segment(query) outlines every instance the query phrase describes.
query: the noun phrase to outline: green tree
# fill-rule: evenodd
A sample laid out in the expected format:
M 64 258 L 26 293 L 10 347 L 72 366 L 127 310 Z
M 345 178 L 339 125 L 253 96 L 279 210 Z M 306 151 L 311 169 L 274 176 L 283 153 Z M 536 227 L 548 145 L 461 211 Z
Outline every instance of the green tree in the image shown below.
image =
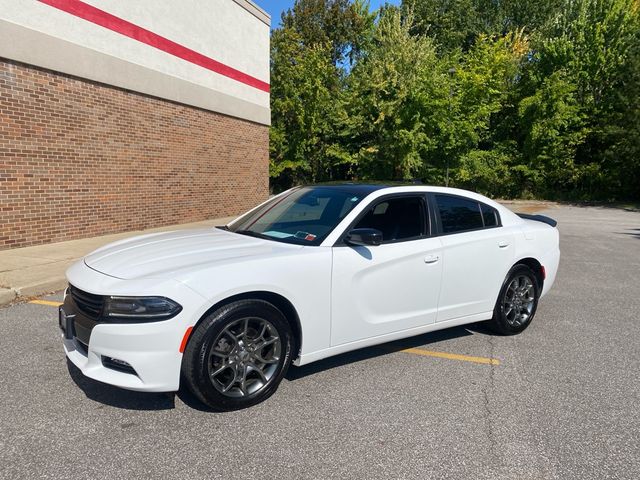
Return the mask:
M 300 36 L 300 41 L 306 46 L 312 48 L 317 45 L 327 45 L 330 51 L 331 62 L 337 66 L 347 61 L 353 63 L 359 54 L 366 46 L 375 16 L 369 12 L 369 0 L 357 0 L 353 2 L 349 0 L 296 0 L 292 8 L 283 13 L 282 18 L 283 28 L 297 32 Z
M 349 173 L 351 159 L 340 142 L 345 140 L 340 135 L 344 130 L 345 113 L 342 100 L 344 93 L 344 78 L 348 73 L 348 65 L 356 60 L 369 41 L 375 15 L 370 13 L 368 2 L 361 0 L 354 2 L 346 0 L 297 0 L 292 9 L 282 14 L 282 28 L 273 30 L 271 41 L 271 98 L 272 126 L 270 130 L 270 171 L 273 189 L 280 190 L 294 184 L 323 181 L 343 177 Z
M 425 170 L 424 160 L 430 151 L 436 150 L 442 124 L 446 121 L 448 100 L 448 84 L 430 38 L 411 35 L 412 19 L 410 15 L 403 18 L 397 9 L 386 9 L 382 13 L 373 33 L 370 47 L 361 60 L 355 65 L 347 82 L 346 103 L 348 118 L 343 136 L 357 176 L 363 179 L 410 179 L 422 176 Z
M 583 197 L 614 197 L 629 188 L 629 177 L 621 174 L 624 169 L 616 157 L 607 153 L 616 151 L 615 145 L 633 129 L 633 114 L 628 110 L 633 101 L 632 93 L 634 81 L 633 53 L 638 41 L 638 15 L 637 0 L 577 0 L 566 3 L 564 8 L 539 39 L 523 85 L 524 109 L 531 100 L 538 97 L 548 108 L 540 110 L 542 116 L 548 111 L 564 117 L 561 128 L 556 130 L 552 126 L 559 116 L 540 117 L 537 121 L 527 121 L 522 126 L 524 139 L 542 138 L 555 135 L 553 145 L 546 148 L 560 155 L 555 166 L 547 164 L 547 168 L 557 168 L 567 170 L 563 172 L 546 171 L 546 177 L 561 181 L 552 188 Z M 535 163 L 538 155 L 548 156 L 539 148 L 528 149 L 525 139 L 525 155 L 534 155 L 526 160 Z M 621 121 L 622 116 L 632 123 L 625 125 Z M 551 98 L 559 103 L 556 107 L 550 104 Z M 541 130 L 548 127 L 550 132 L 545 133 Z M 569 162 L 570 151 L 574 158 Z
M 603 135 L 607 140 L 603 155 L 603 163 L 612 173 L 605 179 L 608 190 L 608 196 L 612 198 L 633 198 L 640 199 L 640 1 L 631 2 L 629 13 L 630 13 L 631 33 L 625 61 L 620 70 L 618 86 L 615 91 L 615 96 L 607 116 L 607 123 L 603 130 Z
M 536 90 L 535 94 L 522 100 L 520 104 L 520 115 L 523 129 L 526 133 L 523 144 L 524 157 L 528 160 L 528 167 L 537 173 L 534 177 L 538 183 L 532 187 L 553 197 L 556 192 L 574 188 L 584 172 L 575 164 L 576 152 L 583 143 L 589 132 L 586 121 L 576 98 L 576 87 L 567 77 L 565 71 L 557 71 L 543 81 L 541 86 Z M 591 169 L 597 169 L 597 165 L 590 165 Z
M 519 64 L 528 47 L 527 41 L 521 32 L 501 37 L 481 36 L 468 53 L 439 58 L 430 37 L 412 35 L 412 19 L 410 12 L 402 17 L 398 11 L 388 10 L 382 14 L 374 32 L 371 48 L 353 70 L 348 82 L 348 118 L 347 143 L 351 140 L 354 162 L 358 167 L 357 171 L 363 178 L 384 179 L 392 178 L 403 179 L 419 177 L 431 182 L 441 182 L 446 177 L 447 167 L 456 168 L 459 158 L 489 142 L 492 118 L 504 108 L 510 90 L 517 77 Z
M 438 47 L 445 52 L 461 48 L 466 48 L 471 45 L 475 37 L 480 31 L 480 23 L 476 6 L 476 0 L 406 0 L 402 2 L 403 10 L 413 12 L 417 18 L 412 31 L 419 35 L 431 36 Z
M 442 52 L 449 52 L 457 49 L 468 50 L 480 36 L 506 35 L 510 32 L 521 30 L 528 35 L 548 23 L 555 15 L 564 0 L 511 0 L 498 2 L 494 0 L 403 0 L 403 9 L 413 11 L 416 17 L 414 32 L 432 37 Z
M 480 35 L 469 51 L 458 58 L 455 79 L 455 115 L 449 140 L 450 150 L 442 152 L 442 156 L 448 156 L 455 169 L 454 180 L 456 185 L 480 191 L 486 194 L 496 194 L 504 196 L 512 196 L 518 193 L 514 183 L 519 178 L 527 177 L 529 172 L 521 168 L 515 169 L 519 156 L 516 143 L 512 139 L 516 118 L 514 89 L 520 76 L 521 66 L 529 50 L 528 39 L 521 30 L 502 36 L 492 36 Z
M 272 87 L 271 93 L 272 125 L 270 131 L 270 173 L 276 189 L 284 188 L 293 183 L 299 183 L 323 181 L 330 177 L 331 159 L 330 153 L 336 126 L 333 121 L 341 115 L 339 98 L 341 94 L 339 77 L 330 59 L 329 46 L 320 44 L 309 47 L 304 46 L 300 35 L 291 29 L 281 29 L 272 34 L 272 65 L 271 69 Z
M 271 172 L 274 188 L 281 189 L 296 183 L 337 179 L 422 179 L 432 183 L 450 183 L 492 195 L 588 198 L 640 198 L 640 0 L 503 0 L 404 0 L 401 7 L 386 6 L 371 14 L 366 0 L 296 0 L 292 9 L 283 15 L 283 26 L 272 32 L 272 89 Z

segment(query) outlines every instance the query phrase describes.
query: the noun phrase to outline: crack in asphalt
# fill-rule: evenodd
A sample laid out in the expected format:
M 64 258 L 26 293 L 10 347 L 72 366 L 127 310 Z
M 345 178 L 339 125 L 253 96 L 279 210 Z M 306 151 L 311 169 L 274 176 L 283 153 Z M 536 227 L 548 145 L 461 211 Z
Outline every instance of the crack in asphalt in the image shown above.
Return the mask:
M 521 355 L 518 354 L 520 349 L 520 347 L 517 336 L 511 336 L 510 341 L 514 354 L 512 358 L 513 366 L 515 372 L 520 380 L 530 388 L 533 384 L 529 378 L 527 366 L 521 359 Z
M 489 394 L 495 390 L 495 373 L 496 365 L 493 363 L 490 364 L 488 380 L 482 390 L 482 394 L 483 394 L 486 429 L 486 435 L 489 442 L 489 456 L 490 456 L 492 465 L 496 467 L 502 464 L 502 460 L 498 456 L 497 444 L 494 433 L 493 417 L 493 412 L 491 408 Z M 489 358 L 495 359 L 495 347 L 492 335 L 487 335 L 486 337 L 490 347 Z

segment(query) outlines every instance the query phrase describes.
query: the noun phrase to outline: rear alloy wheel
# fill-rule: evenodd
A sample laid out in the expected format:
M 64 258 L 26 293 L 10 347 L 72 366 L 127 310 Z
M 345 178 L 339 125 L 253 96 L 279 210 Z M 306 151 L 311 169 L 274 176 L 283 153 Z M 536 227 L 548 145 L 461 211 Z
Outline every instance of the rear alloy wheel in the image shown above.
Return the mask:
M 291 359 L 292 347 L 292 337 L 289 325 L 280 311 L 270 303 L 259 300 L 241 300 L 229 304 L 210 314 L 198 325 L 187 346 L 183 363 L 183 375 L 191 391 L 202 401 L 215 410 L 235 410 L 248 407 L 263 401 L 273 394 L 286 372 Z
M 519 333 L 526 329 L 531 322 L 536 312 L 539 296 L 539 285 L 535 274 L 527 265 L 519 264 L 511 269 L 504 282 L 497 300 L 493 317 L 489 324 L 493 331 L 505 335 L 511 335 Z

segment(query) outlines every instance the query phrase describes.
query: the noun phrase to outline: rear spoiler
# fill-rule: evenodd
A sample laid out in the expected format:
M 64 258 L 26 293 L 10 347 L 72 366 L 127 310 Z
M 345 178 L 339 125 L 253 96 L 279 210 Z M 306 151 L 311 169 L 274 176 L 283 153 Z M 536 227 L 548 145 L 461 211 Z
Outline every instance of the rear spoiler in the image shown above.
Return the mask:
M 536 215 L 521 213 L 517 213 L 518 216 L 523 219 L 537 221 L 545 223 L 551 226 L 552 227 L 556 227 L 557 225 L 557 221 L 549 217 L 542 215 Z

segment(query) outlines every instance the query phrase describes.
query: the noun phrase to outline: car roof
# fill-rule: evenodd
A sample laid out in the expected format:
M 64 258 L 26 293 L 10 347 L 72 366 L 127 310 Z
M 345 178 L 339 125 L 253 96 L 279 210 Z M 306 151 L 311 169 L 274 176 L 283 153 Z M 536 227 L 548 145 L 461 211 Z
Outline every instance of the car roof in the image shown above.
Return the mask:
M 375 191 L 388 188 L 394 188 L 406 186 L 408 187 L 425 186 L 420 183 L 414 182 L 347 182 L 344 181 L 340 182 L 328 182 L 305 185 L 303 185 L 299 188 L 324 188 L 342 190 L 358 195 L 365 196 Z

